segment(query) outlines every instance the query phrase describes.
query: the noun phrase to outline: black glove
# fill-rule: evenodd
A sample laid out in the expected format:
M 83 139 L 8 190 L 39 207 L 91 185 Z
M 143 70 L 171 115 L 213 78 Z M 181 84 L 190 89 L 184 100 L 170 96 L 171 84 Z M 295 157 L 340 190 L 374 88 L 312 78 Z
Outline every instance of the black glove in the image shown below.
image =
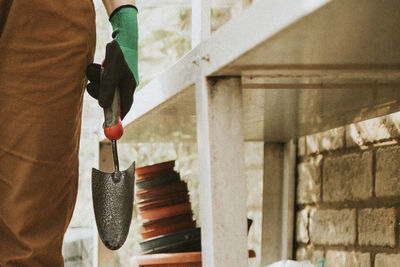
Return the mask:
M 137 84 L 133 75 L 128 65 L 125 60 L 121 49 L 119 45 L 115 40 L 106 45 L 106 54 L 102 70 L 100 64 L 90 64 L 87 68 L 86 74 L 90 82 L 87 86 L 88 93 L 99 101 L 99 105 L 104 108 L 110 107 L 111 105 L 116 88 L 118 88 L 120 93 L 121 119 L 123 119 L 130 109 L 133 103 L 133 95 Z

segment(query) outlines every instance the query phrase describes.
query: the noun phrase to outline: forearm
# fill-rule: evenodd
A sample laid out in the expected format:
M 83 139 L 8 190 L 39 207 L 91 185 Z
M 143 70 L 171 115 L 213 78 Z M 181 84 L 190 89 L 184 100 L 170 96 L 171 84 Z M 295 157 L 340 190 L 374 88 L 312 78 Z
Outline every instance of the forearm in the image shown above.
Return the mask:
M 125 5 L 132 5 L 136 6 L 136 1 L 134 0 L 103 0 L 103 4 L 106 10 L 108 15 L 110 15 L 114 10 L 120 6 Z

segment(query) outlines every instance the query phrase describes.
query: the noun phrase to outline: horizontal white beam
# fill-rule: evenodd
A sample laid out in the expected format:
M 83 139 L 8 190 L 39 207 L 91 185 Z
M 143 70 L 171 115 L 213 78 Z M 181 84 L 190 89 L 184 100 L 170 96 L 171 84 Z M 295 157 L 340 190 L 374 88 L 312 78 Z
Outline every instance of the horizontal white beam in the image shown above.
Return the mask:
M 254 1 L 252 5 L 243 11 L 242 15 L 232 19 L 216 31 L 209 40 L 203 43 L 203 49 L 209 59 L 209 64 L 205 64 L 203 72 L 207 75 L 213 75 L 223 67 L 237 59 L 241 56 L 257 47 L 268 39 L 281 32 L 287 27 L 302 18 L 310 14 L 330 2 L 330 0 L 322 0 L 318 1 L 310 0 L 284 0 L 276 1 L 264 0 Z M 273 55 L 279 59 L 284 52 L 286 46 L 291 44 L 280 43 L 283 52 L 279 56 Z M 256 55 L 262 59 L 267 57 L 268 54 L 262 54 Z M 301 46 L 297 41 L 296 46 Z M 313 28 L 309 28 L 311 33 Z M 223 75 L 230 75 L 225 73 Z
M 360 69 L 356 70 L 350 69 L 333 69 L 323 70 L 319 69 L 271 70 L 254 71 L 242 72 L 242 83 L 243 89 L 323 89 L 334 88 L 338 89 L 365 88 L 398 88 L 400 85 L 400 73 L 398 69 L 382 69 Z

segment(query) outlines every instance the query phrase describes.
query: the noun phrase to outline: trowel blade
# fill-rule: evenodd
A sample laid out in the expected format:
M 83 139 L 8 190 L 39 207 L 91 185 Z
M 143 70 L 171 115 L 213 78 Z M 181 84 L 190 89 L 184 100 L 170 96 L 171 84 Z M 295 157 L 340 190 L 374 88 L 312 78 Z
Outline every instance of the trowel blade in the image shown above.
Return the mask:
M 96 222 L 99 235 L 102 241 L 106 247 L 112 250 L 119 249 L 124 243 L 127 237 L 132 217 L 134 191 L 135 171 L 135 162 L 133 162 L 131 166 L 126 171 L 116 171 L 112 173 L 106 173 L 93 168 L 92 171 L 92 190 L 93 204 Z

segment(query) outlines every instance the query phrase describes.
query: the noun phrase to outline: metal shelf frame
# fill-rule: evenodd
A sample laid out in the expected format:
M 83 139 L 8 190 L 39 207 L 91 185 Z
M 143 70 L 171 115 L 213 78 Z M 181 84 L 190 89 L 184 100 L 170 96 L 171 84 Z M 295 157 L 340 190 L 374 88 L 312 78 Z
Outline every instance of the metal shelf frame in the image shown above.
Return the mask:
M 243 157 L 243 141 L 265 141 L 264 162 L 264 184 L 270 184 L 269 193 L 264 190 L 264 221 L 271 219 L 263 228 L 262 264 L 292 257 L 294 196 L 295 142 L 296 138 L 361 120 L 384 115 L 400 110 L 400 7 L 399 0 L 280 0 L 256 0 L 238 16 L 210 35 L 210 0 L 193 0 L 193 49 L 175 64 L 135 94 L 135 103 L 131 111 L 124 120 L 125 132 L 122 142 L 144 142 L 189 141 L 198 143 L 199 170 L 200 212 L 202 220 L 202 258 L 204 267 L 242 267 L 247 265 L 246 188 Z

